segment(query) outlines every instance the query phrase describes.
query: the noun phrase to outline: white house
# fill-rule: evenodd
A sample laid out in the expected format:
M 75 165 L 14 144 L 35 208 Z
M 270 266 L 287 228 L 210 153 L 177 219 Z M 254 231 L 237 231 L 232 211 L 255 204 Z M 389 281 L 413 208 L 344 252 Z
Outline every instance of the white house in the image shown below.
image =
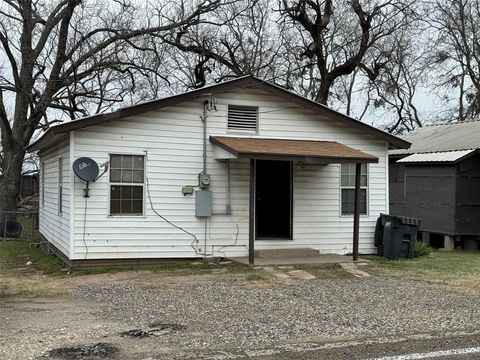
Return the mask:
M 409 148 L 407 142 L 251 75 L 223 83 L 155 101 L 129 107 L 107 114 L 97 115 L 54 126 L 29 147 L 29 151 L 39 151 L 41 164 L 40 187 L 40 231 L 61 258 L 72 265 L 99 262 L 148 262 L 168 258 L 194 258 L 208 256 L 253 256 L 253 249 L 312 248 L 324 253 L 345 254 L 356 250 L 351 236 L 358 234 L 360 253 L 375 253 L 373 238 L 376 219 L 380 213 L 388 213 L 388 149 Z M 109 163 L 106 174 L 90 185 L 89 198 L 83 197 L 85 183 L 73 174 L 72 163 L 79 157 L 92 157 L 98 164 Z M 354 217 L 355 199 L 355 171 L 361 169 L 358 190 L 358 217 Z M 359 227 L 354 231 L 354 218 L 359 218 Z

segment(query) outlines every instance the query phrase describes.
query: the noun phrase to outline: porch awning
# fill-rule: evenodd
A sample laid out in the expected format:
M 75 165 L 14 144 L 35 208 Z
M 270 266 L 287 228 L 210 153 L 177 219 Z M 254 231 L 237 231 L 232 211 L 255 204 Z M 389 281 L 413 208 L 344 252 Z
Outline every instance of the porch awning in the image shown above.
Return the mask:
M 320 161 L 324 163 L 377 163 L 379 158 L 337 142 L 327 141 L 298 140 L 286 139 L 275 139 L 236 137 L 210 136 L 210 142 L 218 146 L 238 158 L 263 159 L 282 160 L 294 160 L 310 162 L 314 160 Z

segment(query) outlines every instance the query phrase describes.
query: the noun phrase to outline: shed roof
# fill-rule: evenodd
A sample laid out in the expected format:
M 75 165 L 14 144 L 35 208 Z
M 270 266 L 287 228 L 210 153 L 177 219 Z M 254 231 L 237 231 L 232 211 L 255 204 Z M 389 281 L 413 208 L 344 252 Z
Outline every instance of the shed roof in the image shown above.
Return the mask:
M 210 141 L 214 144 L 219 146 L 234 155 L 240 158 L 270 159 L 291 160 L 304 160 L 308 161 L 316 159 L 326 163 L 338 163 L 351 162 L 374 163 L 378 162 L 378 158 L 374 156 L 337 142 L 327 141 L 298 140 L 284 139 L 231 137 L 215 136 L 211 136 Z
M 472 121 L 457 123 L 452 123 L 428 126 L 417 129 L 407 134 L 404 138 L 412 144 L 409 149 L 390 150 L 389 155 L 399 155 L 419 153 L 427 153 L 462 150 L 471 150 L 480 148 L 480 120 Z
M 324 115 L 335 121 L 339 122 L 363 132 L 384 140 L 389 144 L 390 148 L 407 148 L 411 145 L 409 142 L 390 134 L 329 108 L 326 106 L 294 93 L 279 86 L 249 75 L 225 82 L 161 99 L 132 106 L 126 107 L 110 113 L 95 115 L 57 125 L 52 127 L 39 139 L 28 146 L 27 151 L 33 151 L 38 150 L 56 143 L 62 140 L 70 131 L 123 119 L 129 116 L 178 104 L 185 101 L 197 99 L 204 97 L 215 92 L 229 91 L 241 88 L 254 88 L 262 90 L 268 93 L 279 97 L 286 101 L 292 102 L 301 107 L 309 110 L 315 113 Z
M 428 153 L 418 153 L 410 155 L 401 159 L 396 162 L 400 163 L 455 163 L 461 161 L 466 158 L 471 156 L 478 151 L 476 150 L 457 150 L 453 151 L 449 151 Z

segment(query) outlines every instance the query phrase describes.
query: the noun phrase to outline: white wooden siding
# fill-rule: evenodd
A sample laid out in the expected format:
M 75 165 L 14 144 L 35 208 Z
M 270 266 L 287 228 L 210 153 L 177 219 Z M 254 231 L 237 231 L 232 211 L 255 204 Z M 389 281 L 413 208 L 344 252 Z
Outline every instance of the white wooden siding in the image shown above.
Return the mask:
M 44 204 L 40 203 L 39 210 L 39 229 L 43 236 L 69 258 L 70 254 L 70 187 L 70 174 L 71 170 L 69 144 L 69 140 L 64 140 L 59 144 L 40 153 L 40 161 L 44 166 L 40 171 L 46 173 L 40 177 L 40 189 L 44 189 L 44 194 L 40 194 L 41 199 L 44 199 Z M 63 160 L 63 169 L 62 173 L 63 177 L 62 212 L 63 213 L 59 214 L 58 197 L 58 177 L 59 179 L 58 166 L 60 156 Z M 45 179 L 45 183 L 42 187 L 42 179 Z
M 195 218 L 195 196 L 183 196 L 181 186 L 197 184 L 197 174 L 202 171 L 202 104 L 205 99 L 194 101 L 79 130 L 75 132 L 74 157 L 89 156 L 101 164 L 109 159 L 109 153 L 146 154 L 146 169 L 151 197 L 156 211 L 179 226 L 196 235 L 199 248 L 203 251 L 205 229 L 207 225 L 207 253 L 216 255 L 243 256 L 248 253 L 249 160 L 231 160 L 231 195 L 232 215 L 217 215 L 207 220 Z M 360 232 L 360 252 L 374 253 L 373 236 L 376 218 L 380 212 L 385 212 L 387 191 L 386 174 L 386 145 L 384 141 L 310 112 L 260 91 L 246 89 L 222 94 L 215 94 L 218 112 L 208 112 L 208 135 L 232 135 L 337 141 L 379 157 L 379 164 L 369 164 L 368 215 L 361 217 Z M 91 185 L 85 229 L 83 225 L 85 200 L 82 196 L 83 184 L 75 177 L 74 248 L 75 259 L 112 258 L 143 258 L 190 257 L 201 256 L 191 248 L 193 238 L 168 224 L 153 212 L 147 195 L 145 216 L 108 216 L 109 182 L 107 174 Z M 353 217 L 340 215 L 340 165 L 309 165 L 302 167 L 296 163 L 294 181 L 294 208 L 293 241 L 256 241 L 256 248 L 289 247 L 310 247 L 319 249 L 323 253 L 346 253 L 352 250 Z M 250 134 L 227 131 L 227 104 L 259 106 L 259 134 Z M 226 166 L 213 158 L 213 146 L 208 142 L 208 172 L 212 175 L 213 209 L 215 213 L 225 212 L 226 190 Z

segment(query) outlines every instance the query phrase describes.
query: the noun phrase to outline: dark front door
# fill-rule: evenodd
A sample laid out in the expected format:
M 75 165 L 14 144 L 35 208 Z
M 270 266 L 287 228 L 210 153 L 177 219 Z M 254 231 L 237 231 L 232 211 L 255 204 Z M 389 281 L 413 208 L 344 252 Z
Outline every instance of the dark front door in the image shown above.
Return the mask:
M 286 161 L 256 160 L 255 184 L 256 196 L 255 206 L 256 222 L 255 226 L 256 230 L 256 239 L 292 239 L 292 162 Z

